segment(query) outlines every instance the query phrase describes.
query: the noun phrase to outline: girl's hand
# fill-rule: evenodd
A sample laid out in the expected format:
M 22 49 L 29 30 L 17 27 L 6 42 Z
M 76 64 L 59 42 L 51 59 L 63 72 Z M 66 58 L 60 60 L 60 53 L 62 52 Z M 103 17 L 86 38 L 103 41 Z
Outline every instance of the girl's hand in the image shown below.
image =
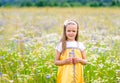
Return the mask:
M 73 64 L 79 63 L 80 62 L 80 58 L 78 58 L 74 57 L 73 60 Z
M 70 58 L 65 59 L 64 62 L 66 64 L 72 64 L 73 62 L 73 58 L 70 57 Z
M 80 63 L 84 65 L 88 64 L 87 63 L 87 60 L 86 59 L 78 58 L 74 57 L 73 60 L 73 64 Z

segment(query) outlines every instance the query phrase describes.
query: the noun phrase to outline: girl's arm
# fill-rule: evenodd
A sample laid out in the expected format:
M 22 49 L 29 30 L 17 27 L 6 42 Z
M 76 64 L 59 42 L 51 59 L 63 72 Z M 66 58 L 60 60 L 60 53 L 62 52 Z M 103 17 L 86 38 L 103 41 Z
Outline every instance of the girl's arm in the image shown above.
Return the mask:
M 61 66 L 66 64 L 70 64 L 74 62 L 73 61 L 72 58 L 69 58 L 64 60 L 60 60 L 60 57 L 61 53 L 56 50 L 55 62 L 54 60 L 55 65 Z
M 85 51 L 81 51 L 82 57 L 83 58 L 74 58 L 74 63 L 79 63 L 79 62 L 83 64 L 84 65 L 86 65 L 88 63 L 86 57 Z
M 87 63 L 86 55 L 85 51 L 81 51 L 82 57 L 82 59 L 80 59 L 80 62 L 84 65 L 88 64 Z

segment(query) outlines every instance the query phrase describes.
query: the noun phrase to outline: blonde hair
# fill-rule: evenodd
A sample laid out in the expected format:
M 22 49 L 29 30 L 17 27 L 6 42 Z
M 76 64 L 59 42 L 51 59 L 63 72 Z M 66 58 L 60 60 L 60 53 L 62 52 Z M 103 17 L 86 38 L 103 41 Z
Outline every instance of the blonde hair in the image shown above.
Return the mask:
M 66 49 L 66 42 L 67 38 L 66 33 L 66 29 L 67 25 L 74 24 L 72 25 L 77 25 L 77 33 L 75 39 L 77 42 L 78 40 L 78 36 L 79 30 L 79 26 L 77 22 L 73 20 L 67 20 L 64 22 L 64 26 L 63 33 L 62 37 L 60 41 L 62 42 L 62 51 L 63 53 Z

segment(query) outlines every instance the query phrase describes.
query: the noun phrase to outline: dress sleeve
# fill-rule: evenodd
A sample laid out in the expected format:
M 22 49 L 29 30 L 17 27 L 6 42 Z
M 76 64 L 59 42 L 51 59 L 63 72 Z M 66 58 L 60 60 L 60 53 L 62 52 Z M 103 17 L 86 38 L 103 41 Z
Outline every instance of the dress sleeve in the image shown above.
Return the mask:
M 79 42 L 79 49 L 82 51 L 86 50 L 85 49 L 85 47 L 83 43 Z
M 54 48 L 61 53 L 62 51 L 62 43 L 60 43 L 62 42 L 58 43 L 56 47 Z

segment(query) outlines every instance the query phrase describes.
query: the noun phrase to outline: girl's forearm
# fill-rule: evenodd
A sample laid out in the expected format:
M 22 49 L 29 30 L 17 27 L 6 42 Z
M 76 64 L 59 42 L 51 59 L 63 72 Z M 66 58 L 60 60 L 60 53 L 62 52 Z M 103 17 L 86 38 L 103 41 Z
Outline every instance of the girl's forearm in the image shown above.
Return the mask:
M 55 65 L 61 66 L 65 64 L 64 60 L 55 60 L 54 64 L 55 62 Z
M 81 59 L 80 57 L 79 62 L 82 63 L 84 65 L 86 65 L 88 63 L 86 59 Z

